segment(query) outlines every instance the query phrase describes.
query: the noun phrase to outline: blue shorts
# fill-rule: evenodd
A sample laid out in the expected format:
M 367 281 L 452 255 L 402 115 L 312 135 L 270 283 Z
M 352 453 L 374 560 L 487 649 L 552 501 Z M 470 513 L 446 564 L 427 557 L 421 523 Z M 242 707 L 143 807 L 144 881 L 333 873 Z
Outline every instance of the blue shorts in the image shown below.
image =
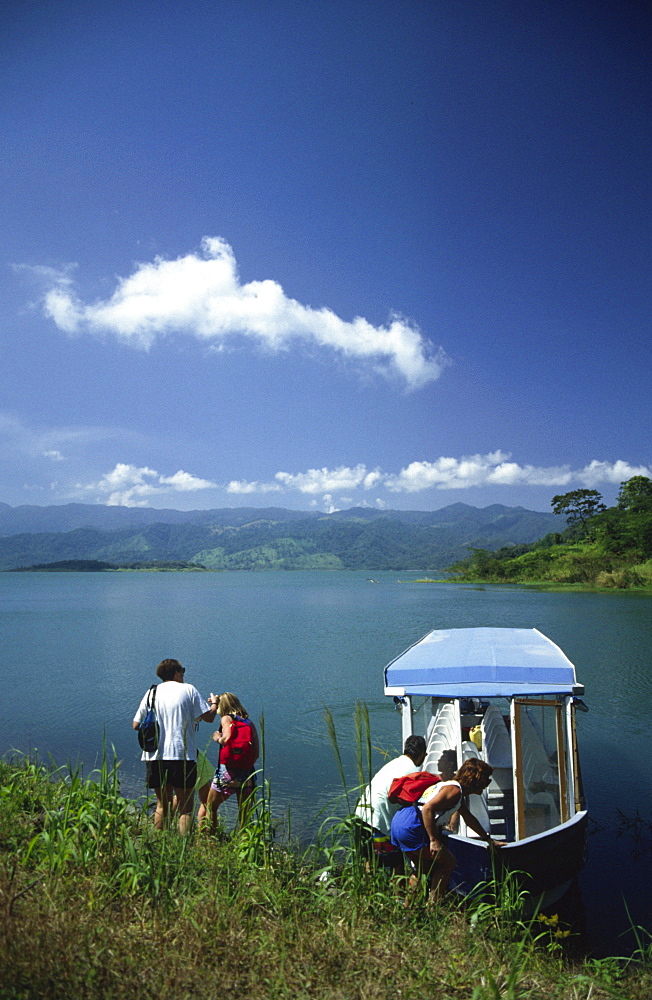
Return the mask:
M 392 818 L 390 838 L 392 844 L 401 850 L 407 853 L 418 850 L 429 845 L 429 837 L 424 827 L 420 812 L 416 805 L 402 807 Z

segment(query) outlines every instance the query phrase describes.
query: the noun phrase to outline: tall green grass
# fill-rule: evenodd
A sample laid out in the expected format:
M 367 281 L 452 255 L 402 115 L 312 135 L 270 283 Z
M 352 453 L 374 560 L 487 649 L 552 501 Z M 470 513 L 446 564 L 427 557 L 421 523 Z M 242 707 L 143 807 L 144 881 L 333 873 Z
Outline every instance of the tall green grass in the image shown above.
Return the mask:
M 145 804 L 132 802 L 121 796 L 119 767 L 114 759 L 86 778 L 78 769 L 50 767 L 24 757 L 0 762 L 0 1000 L 127 999 L 142 995 L 171 1000 L 223 998 L 224 993 L 263 998 L 297 998 L 455 1000 L 547 998 L 647 1000 L 652 992 L 652 959 L 649 936 L 640 928 L 637 952 L 624 961 L 569 961 L 552 925 L 519 920 L 514 899 L 498 894 L 494 904 L 481 899 L 464 906 L 449 898 L 432 911 L 418 904 L 406 908 L 383 874 L 361 864 L 343 814 L 355 799 L 355 790 L 346 787 L 346 769 L 342 765 L 343 795 L 334 806 L 322 840 L 304 851 L 274 841 L 270 788 L 263 780 L 254 807 L 242 828 L 221 837 L 197 830 L 183 839 L 174 828 L 156 833 Z M 367 712 L 360 706 L 354 727 L 361 754 L 357 779 L 368 779 L 370 761 Z

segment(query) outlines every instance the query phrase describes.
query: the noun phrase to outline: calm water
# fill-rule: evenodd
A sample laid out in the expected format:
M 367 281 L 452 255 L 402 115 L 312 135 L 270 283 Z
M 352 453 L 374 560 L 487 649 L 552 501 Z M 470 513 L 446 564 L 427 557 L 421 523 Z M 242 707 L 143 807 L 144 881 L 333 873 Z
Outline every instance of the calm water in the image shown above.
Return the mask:
M 354 709 L 356 698 L 368 703 L 374 746 L 393 753 L 400 749 L 400 719 L 383 695 L 383 668 L 390 659 L 432 628 L 482 626 L 537 627 L 561 646 L 576 666 L 591 713 L 577 716 L 583 769 L 592 822 L 588 863 L 581 880 L 589 933 L 599 952 L 632 950 L 632 937 L 618 937 L 628 927 L 623 897 L 636 923 L 652 930 L 649 887 L 652 883 L 650 741 L 652 734 L 652 598 L 633 594 L 551 594 L 487 586 L 481 588 L 415 582 L 418 574 L 376 573 L 372 584 L 367 573 L 242 573 L 214 574 L 0 574 L 0 619 L 7 674 L 0 712 L 0 753 L 14 749 L 52 756 L 57 763 L 82 762 L 87 772 L 99 763 L 104 734 L 122 761 L 123 792 L 137 796 L 142 790 L 143 773 L 131 720 L 142 693 L 154 680 L 154 667 L 163 657 L 177 657 L 187 668 L 186 678 L 203 692 L 235 690 L 255 720 L 265 711 L 266 773 L 271 782 L 274 811 L 283 817 L 290 806 L 293 831 L 305 835 L 314 827 L 316 814 L 342 790 L 322 718 L 324 704 L 332 710 L 354 786 Z M 631 820 L 643 821 L 626 829 L 619 819 L 619 810 Z M 212 729 L 203 723 L 199 735 L 208 741 Z

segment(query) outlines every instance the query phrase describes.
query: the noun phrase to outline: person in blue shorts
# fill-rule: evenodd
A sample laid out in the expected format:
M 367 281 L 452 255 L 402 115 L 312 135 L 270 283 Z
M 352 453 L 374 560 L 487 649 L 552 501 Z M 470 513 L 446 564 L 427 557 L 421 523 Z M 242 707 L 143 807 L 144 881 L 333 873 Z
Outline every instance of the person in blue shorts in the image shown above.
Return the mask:
M 466 804 L 470 794 L 481 794 L 491 781 L 492 769 L 487 763 L 473 757 L 462 764 L 453 780 L 441 782 L 428 789 L 417 803 L 399 810 L 392 819 L 390 839 L 392 843 L 406 855 L 416 875 L 427 874 L 429 882 L 429 902 L 435 902 L 446 889 L 457 860 L 446 845 L 446 833 L 445 828 L 457 811 L 469 828 L 490 845 L 496 845 Z

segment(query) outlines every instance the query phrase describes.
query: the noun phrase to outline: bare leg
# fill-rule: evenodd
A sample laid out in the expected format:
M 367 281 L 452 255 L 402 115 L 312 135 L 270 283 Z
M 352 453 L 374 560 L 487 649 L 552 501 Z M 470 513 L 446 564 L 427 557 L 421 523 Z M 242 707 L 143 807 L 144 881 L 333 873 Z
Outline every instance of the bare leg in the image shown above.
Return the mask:
M 207 807 L 211 817 L 211 828 L 212 832 L 216 832 L 217 820 L 217 811 L 220 804 L 226 800 L 226 797 L 215 789 L 211 787 L 208 796 L 207 803 Z
M 187 789 L 177 788 L 174 789 L 177 803 L 177 808 L 179 815 L 179 833 L 185 836 L 190 832 L 193 820 L 194 786 Z
M 417 883 L 417 876 L 427 873 L 429 884 L 429 903 L 436 903 L 446 890 L 448 883 L 456 864 L 456 859 L 446 846 L 442 846 L 433 860 L 428 847 L 424 847 L 408 854 L 409 859 L 413 862 L 416 868 L 417 875 L 410 878 L 410 888 L 415 888 Z
M 201 827 L 206 819 L 207 813 L 207 804 L 211 786 L 211 782 L 209 781 L 198 789 L 199 805 L 197 816 L 198 825 Z
M 173 805 L 173 796 L 174 792 L 171 786 L 162 786 L 159 788 L 154 789 L 157 801 L 156 809 L 154 815 L 154 823 L 155 829 L 160 830 L 164 829 L 169 814 Z
M 430 877 L 429 882 L 430 886 L 429 899 L 429 903 L 436 903 L 446 891 L 451 876 L 456 864 L 456 860 L 453 854 L 444 846 L 440 850 L 430 871 Z

